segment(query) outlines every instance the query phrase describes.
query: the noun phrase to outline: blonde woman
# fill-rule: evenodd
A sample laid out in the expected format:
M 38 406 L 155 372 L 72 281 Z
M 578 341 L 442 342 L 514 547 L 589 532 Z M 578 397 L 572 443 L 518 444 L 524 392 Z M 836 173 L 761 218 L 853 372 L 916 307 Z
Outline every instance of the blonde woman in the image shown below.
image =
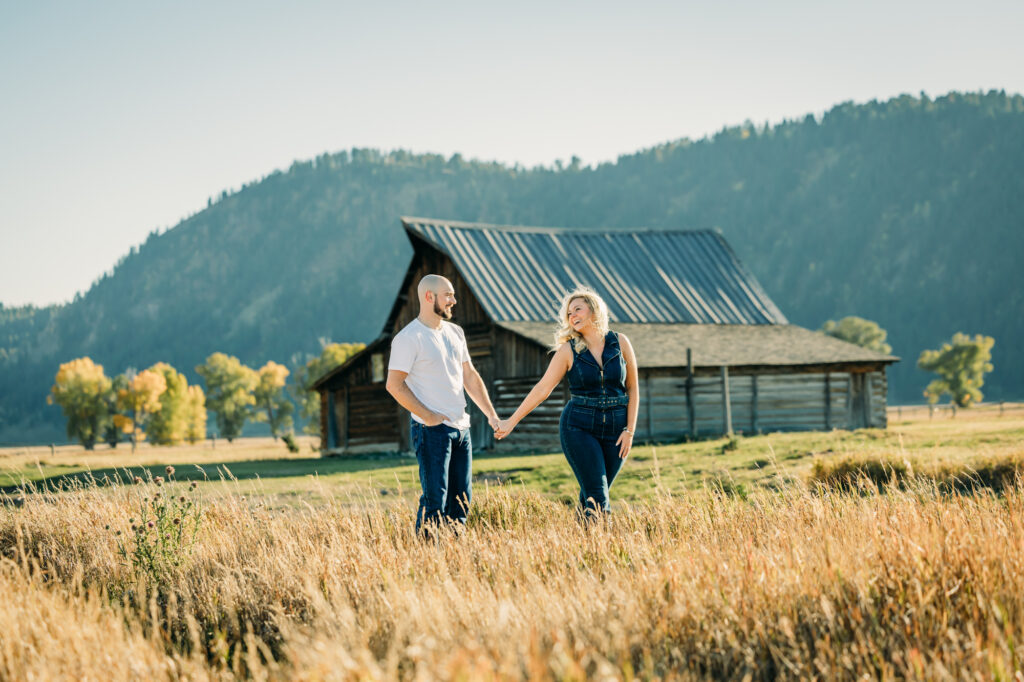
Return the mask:
M 521 420 L 547 398 L 567 374 L 572 397 L 563 410 L 560 421 L 560 434 L 562 449 L 580 485 L 580 504 L 587 514 L 609 511 L 608 491 L 632 446 L 638 416 L 639 396 L 636 358 L 631 344 L 625 335 L 609 331 L 608 307 L 597 293 L 588 288 L 578 288 L 563 298 L 559 315 L 559 329 L 555 334 L 554 355 L 544 375 L 509 419 L 500 421 L 494 435 L 499 439 L 507 437 Z

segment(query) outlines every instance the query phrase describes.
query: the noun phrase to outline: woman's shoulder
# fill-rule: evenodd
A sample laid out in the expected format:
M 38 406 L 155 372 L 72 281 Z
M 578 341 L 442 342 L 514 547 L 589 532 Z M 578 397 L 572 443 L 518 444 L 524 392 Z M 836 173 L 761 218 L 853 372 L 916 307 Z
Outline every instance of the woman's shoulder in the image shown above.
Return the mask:
M 624 333 L 620 332 L 614 332 L 610 331 L 609 334 L 614 334 L 614 338 L 616 342 L 620 345 L 627 345 L 631 346 L 631 343 L 629 339 Z
M 567 340 L 559 344 L 555 350 L 556 355 L 562 354 L 560 355 L 573 355 L 575 351 L 571 340 Z

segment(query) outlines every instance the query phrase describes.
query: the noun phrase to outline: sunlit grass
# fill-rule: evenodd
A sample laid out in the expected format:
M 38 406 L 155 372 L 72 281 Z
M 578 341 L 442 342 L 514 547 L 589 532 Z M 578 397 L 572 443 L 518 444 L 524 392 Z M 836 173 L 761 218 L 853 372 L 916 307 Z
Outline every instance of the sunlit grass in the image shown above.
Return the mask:
M 246 676 L 258 679 L 430 679 L 801 678 L 1012 678 L 1024 662 L 1017 644 L 1024 633 L 1024 491 L 1014 486 L 999 496 L 946 494 L 924 479 L 898 489 L 863 486 L 853 495 L 793 482 L 778 491 L 757 488 L 740 498 L 712 487 L 678 493 L 656 484 L 645 501 L 621 502 L 610 523 L 582 525 L 570 506 L 520 485 L 480 486 L 466 532 L 425 543 L 412 534 L 412 505 L 370 489 L 339 496 L 321 485 L 318 504 L 283 505 L 277 495 L 245 493 L 236 480 L 208 487 L 198 542 L 184 564 L 156 582 L 118 558 L 115 539 L 154 485 L 134 484 L 21 495 L 0 508 L 0 643 L 0 679 L 55 678 L 115 679 Z

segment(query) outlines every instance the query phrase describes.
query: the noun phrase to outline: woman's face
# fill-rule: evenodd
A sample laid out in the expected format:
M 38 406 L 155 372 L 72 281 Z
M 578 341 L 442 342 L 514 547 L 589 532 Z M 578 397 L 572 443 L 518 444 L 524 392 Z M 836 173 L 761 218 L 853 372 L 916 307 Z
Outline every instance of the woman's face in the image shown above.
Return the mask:
M 593 313 L 590 307 L 583 298 L 575 298 L 570 301 L 567 310 L 569 327 L 580 333 L 593 320 Z

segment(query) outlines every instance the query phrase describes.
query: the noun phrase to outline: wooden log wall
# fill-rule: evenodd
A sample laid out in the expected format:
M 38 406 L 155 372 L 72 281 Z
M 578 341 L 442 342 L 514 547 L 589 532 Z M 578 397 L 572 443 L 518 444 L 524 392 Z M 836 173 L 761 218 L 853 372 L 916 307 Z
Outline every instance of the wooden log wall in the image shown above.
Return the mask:
M 817 372 L 797 374 L 728 375 L 728 384 L 733 431 L 742 434 L 779 431 L 846 429 L 859 427 L 851 397 L 852 377 L 847 372 Z M 637 429 L 637 442 L 675 440 L 687 437 L 690 431 L 685 385 L 685 369 L 677 372 L 640 372 L 641 392 Z M 565 383 L 520 424 L 509 439 L 496 444 L 496 452 L 559 451 L 558 424 L 561 411 L 569 395 Z M 699 437 L 716 436 L 725 433 L 722 380 L 720 375 L 695 375 L 692 390 L 696 432 Z M 495 381 L 494 402 L 500 416 L 509 416 L 541 376 L 536 376 Z M 885 427 L 885 372 L 871 372 L 864 377 L 871 390 L 870 405 L 871 427 Z
M 514 432 L 508 439 L 494 442 L 494 451 L 498 453 L 525 452 L 560 452 L 559 423 L 562 410 L 568 398 L 568 387 L 565 381 L 554 390 L 549 398 L 541 404 L 517 426 Z M 541 376 L 537 376 L 495 380 L 492 401 L 500 417 L 505 418 L 510 417 Z
M 871 401 L 870 420 L 869 425 L 874 428 L 887 428 L 887 378 L 885 372 L 870 372 L 867 376 L 870 387 Z

